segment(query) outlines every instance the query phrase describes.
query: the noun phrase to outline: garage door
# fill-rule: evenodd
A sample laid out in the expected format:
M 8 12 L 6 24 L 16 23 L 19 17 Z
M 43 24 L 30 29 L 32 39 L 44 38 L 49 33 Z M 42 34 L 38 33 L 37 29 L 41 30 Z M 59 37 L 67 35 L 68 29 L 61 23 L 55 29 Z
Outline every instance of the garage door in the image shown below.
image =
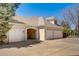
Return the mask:
M 62 38 L 62 34 L 63 36 L 62 32 L 63 31 L 54 31 L 54 38 Z
M 51 39 L 62 38 L 62 35 L 63 37 L 62 31 L 58 31 L 54 30 L 55 31 L 51 30 L 46 30 L 46 39 Z
M 9 32 L 9 42 L 14 42 L 23 41 L 24 39 L 24 34 L 23 29 L 11 29 Z
M 51 30 L 46 30 L 46 39 L 53 39 L 53 31 Z

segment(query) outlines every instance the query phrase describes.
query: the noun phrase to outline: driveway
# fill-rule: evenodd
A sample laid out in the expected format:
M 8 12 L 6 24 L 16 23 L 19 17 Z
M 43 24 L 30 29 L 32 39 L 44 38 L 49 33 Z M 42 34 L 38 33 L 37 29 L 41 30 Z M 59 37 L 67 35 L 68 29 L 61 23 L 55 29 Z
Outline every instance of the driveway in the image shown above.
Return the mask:
M 12 56 L 38 56 L 36 55 L 41 56 L 79 56 L 79 39 L 77 38 L 65 38 L 67 39 L 63 39 L 49 40 L 45 40 L 44 42 L 30 41 L 25 42 L 27 41 L 23 42 L 11 43 L 10 44 L 0 45 L 0 55 L 2 55 L 9 56 L 7 55 Z

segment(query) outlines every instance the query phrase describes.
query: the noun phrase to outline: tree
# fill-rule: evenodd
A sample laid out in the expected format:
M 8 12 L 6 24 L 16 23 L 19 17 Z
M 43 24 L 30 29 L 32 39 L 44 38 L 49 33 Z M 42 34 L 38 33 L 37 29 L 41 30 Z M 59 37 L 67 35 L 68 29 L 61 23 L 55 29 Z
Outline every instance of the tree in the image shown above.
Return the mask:
M 63 36 L 64 38 L 70 35 L 71 34 L 71 30 L 69 25 L 67 21 L 63 20 L 61 22 L 61 26 L 63 26 Z
M 77 19 L 76 10 L 73 9 L 75 8 L 65 8 L 62 14 L 62 15 L 64 19 L 68 24 L 70 27 L 71 29 L 74 24 L 75 28 L 74 26 L 75 29 L 77 25 Z
M 68 28 L 70 28 L 70 27 L 69 23 L 65 20 L 62 20 L 61 22 L 61 26 Z
M 12 20 L 12 16 L 16 15 L 15 14 L 16 9 L 18 8 L 20 4 L 12 3 L 0 3 L 0 40 L 2 44 L 3 42 L 3 40 L 7 38 L 6 34 L 10 29 L 9 21 Z
M 65 21 L 66 20 L 67 21 L 71 29 L 75 30 L 77 30 L 75 31 L 79 33 L 79 4 L 76 5 L 72 7 L 67 8 L 66 7 L 63 11 L 62 15 Z
M 78 17 L 77 21 L 77 25 L 76 30 L 79 37 L 79 6 L 76 7 L 77 15 L 77 19 Z
M 79 4 L 76 4 L 76 5 L 72 7 L 66 8 L 63 10 L 62 15 L 65 21 L 67 21 L 67 22 L 69 25 L 71 29 L 73 29 L 73 31 L 75 31 L 79 36 Z M 74 27 L 74 29 L 73 28 Z

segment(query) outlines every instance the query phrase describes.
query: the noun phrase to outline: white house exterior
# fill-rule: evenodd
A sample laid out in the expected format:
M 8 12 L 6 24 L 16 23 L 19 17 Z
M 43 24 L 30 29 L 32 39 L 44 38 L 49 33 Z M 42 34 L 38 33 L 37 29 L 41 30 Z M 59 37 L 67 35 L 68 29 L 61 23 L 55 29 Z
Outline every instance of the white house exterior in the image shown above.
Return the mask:
M 54 17 L 50 17 L 45 19 L 46 18 L 40 17 L 33 17 L 25 18 L 17 16 L 14 16 L 13 18 L 13 22 L 10 23 L 12 26 L 11 30 L 9 31 L 7 35 L 8 35 L 7 41 L 10 42 L 26 41 L 27 40 L 38 40 L 43 41 L 49 39 L 53 39 L 62 38 L 63 34 L 62 33 L 62 27 L 61 26 L 57 26 L 55 23 L 55 21 L 56 21 Z

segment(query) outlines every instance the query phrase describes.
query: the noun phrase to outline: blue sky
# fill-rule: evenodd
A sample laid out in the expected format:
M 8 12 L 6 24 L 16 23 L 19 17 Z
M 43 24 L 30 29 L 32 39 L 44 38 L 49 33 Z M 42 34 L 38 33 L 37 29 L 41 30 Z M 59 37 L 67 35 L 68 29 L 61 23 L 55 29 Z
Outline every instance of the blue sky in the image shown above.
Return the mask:
M 63 9 L 67 7 L 70 7 L 76 4 L 70 3 L 23 3 L 23 5 L 22 3 L 16 11 L 16 15 L 21 16 L 27 17 L 32 16 L 44 16 L 45 17 L 54 16 L 58 18 L 61 18 L 61 16 L 60 16 Z

